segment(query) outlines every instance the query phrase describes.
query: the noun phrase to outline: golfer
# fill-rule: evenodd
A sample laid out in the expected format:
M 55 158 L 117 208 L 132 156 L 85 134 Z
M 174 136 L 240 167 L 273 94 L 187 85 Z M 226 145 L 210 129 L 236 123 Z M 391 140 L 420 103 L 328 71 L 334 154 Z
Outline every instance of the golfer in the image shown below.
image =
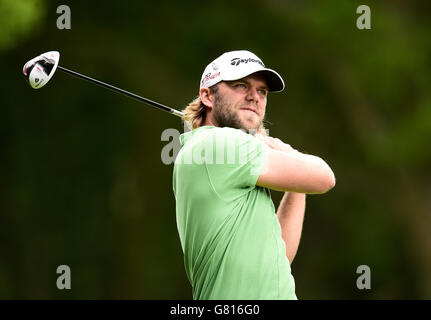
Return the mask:
M 305 194 L 325 193 L 335 186 L 335 178 L 331 169 L 321 158 L 301 153 L 282 141 L 267 135 L 263 124 L 267 103 L 268 92 L 278 92 L 284 90 L 284 81 L 278 73 L 265 67 L 261 59 L 251 52 L 242 50 L 226 52 L 208 65 L 203 73 L 200 84 L 199 96 L 184 109 L 184 118 L 192 130 L 180 135 L 181 149 L 175 161 L 173 177 L 173 187 L 176 200 L 176 217 L 179 236 L 184 255 L 185 270 L 192 287 L 194 299 L 254 299 L 276 300 L 281 299 L 297 299 L 294 280 L 290 266 L 296 254 L 300 240 L 305 209 Z M 271 198 L 270 189 L 285 192 L 276 211 Z

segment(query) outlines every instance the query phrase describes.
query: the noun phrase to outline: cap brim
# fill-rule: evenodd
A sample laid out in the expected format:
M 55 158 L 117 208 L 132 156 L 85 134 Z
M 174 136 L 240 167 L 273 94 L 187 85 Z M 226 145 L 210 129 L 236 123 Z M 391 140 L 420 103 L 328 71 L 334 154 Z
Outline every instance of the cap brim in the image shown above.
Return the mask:
M 283 91 L 285 87 L 284 82 L 281 76 L 275 71 L 271 69 L 266 68 L 262 68 L 255 71 L 251 71 L 245 72 L 242 74 L 239 73 L 234 76 L 228 77 L 230 76 L 226 76 L 219 80 L 220 81 L 224 80 L 227 81 L 231 81 L 240 79 L 248 76 L 252 74 L 258 73 L 262 75 L 265 79 L 267 83 L 269 92 L 278 92 Z
M 254 73 L 258 73 L 264 76 L 267 82 L 269 92 L 279 92 L 284 90 L 285 86 L 284 82 L 280 75 L 272 69 L 266 69 L 268 68 L 261 70 Z

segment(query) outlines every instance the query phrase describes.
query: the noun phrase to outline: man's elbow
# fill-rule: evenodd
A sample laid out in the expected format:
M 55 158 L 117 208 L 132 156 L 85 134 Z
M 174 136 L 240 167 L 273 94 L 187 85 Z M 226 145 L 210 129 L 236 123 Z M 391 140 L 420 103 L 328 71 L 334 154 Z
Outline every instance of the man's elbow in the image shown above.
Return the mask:
M 334 174 L 331 169 L 328 168 L 327 172 L 324 175 L 321 179 L 321 182 L 319 187 L 316 193 L 322 194 L 327 192 L 336 186 L 336 179 Z
M 300 191 L 308 194 L 323 194 L 335 187 L 336 181 L 335 176 L 331 169 L 328 167 L 323 170 L 322 170 L 312 178 L 312 182 L 309 186 L 309 187 L 304 190 Z
M 314 156 L 309 156 L 308 154 L 307 159 L 313 163 L 314 167 L 314 177 L 313 179 L 314 181 L 312 189 L 310 193 L 321 194 L 325 193 L 335 187 L 336 181 L 335 176 L 332 170 L 328 164 L 321 158 Z
M 329 175 L 327 179 L 328 181 L 327 180 L 328 187 L 326 191 L 326 192 L 330 190 L 335 187 L 336 183 L 336 179 L 334 174 L 331 169 Z

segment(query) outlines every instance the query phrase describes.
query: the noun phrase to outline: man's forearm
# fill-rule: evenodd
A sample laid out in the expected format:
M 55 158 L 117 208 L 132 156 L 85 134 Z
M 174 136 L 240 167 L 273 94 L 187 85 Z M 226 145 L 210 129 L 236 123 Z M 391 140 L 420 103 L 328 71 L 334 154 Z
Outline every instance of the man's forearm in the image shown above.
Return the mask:
M 282 233 L 282 237 L 286 245 L 286 254 L 291 264 L 298 249 L 302 231 L 305 208 L 305 203 L 306 195 L 301 193 L 286 192 L 281 201 L 277 211 L 277 216 L 281 226 Z

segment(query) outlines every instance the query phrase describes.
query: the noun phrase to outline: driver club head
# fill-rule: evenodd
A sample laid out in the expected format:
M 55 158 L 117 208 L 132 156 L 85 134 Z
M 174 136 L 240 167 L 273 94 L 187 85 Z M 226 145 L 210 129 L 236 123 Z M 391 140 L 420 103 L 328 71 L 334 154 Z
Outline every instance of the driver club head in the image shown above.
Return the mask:
M 60 53 L 57 51 L 49 51 L 38 56 L 32 59 L 25 64 L 23 68 L 23 73 L 26 80 L 33 89 L 39 89 L 45 85 L 51 79 L 55 72 L 57 68 L 60 56 Z

